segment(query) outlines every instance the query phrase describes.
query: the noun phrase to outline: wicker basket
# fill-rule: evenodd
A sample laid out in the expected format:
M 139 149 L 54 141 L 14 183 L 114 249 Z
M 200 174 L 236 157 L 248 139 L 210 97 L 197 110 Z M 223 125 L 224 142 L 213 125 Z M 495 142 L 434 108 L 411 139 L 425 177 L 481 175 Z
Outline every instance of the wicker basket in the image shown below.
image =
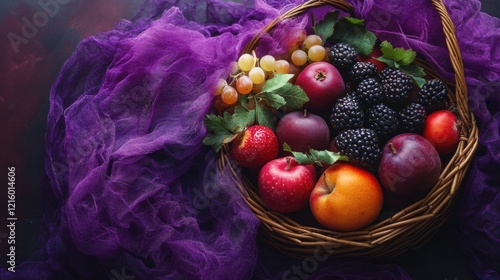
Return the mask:
M 291 256 L 302 257 L 312 256 L 322 250 L 326 250 L 335 257 L 353 257 L 357 259 L 369 259 L 385 257 L 393 257 L 423 244 L 446 219 L 458 194 L 461 183 L 477 147 L 478 139 L 478 131 L 473 114 L 469 111 L 467 91 L 461 55 L 457 41 L 454 26 L 443 3 L 439 0 L 431 0 L 440 16 L 446 41 L 455 75 L 455 83 L 446 83 L 450 92 L 449 97 L 452 102 L 456 104 L 459 120 L 461 124 L 460 133 L 460 140 L 457 150 L 444 168 L 438 181 L 425 198 L 398 212 L 391 217 L 381 220 L 362 230 L 349 232 L 337 232 L 318 227 L 306 226 L 301 224 L 288 216 L 274 212 L 268 209 L 258 194 L 256 186 L 249 181 L 245 176 L 240 176 L 235 164 L 231 164 L 227 146 L 221 150 L 219 161 L 219 168 L 230 168 L 234 178 L 249 206 L 261 222 L 259 237 L 262 241 L 268 243 Z M 311 8 L 328 5 L 353 14 L 353 6 L 342 0 L 311 0 L 295 7 L 272 21 L 251 40 L 246 46 L 242 53 L 249 53 L 256 47 L 260 37 L 272 30 L 274 26 L 281 21 L 305 13 Z M 429 77 L 437 77 L 436 73 L 424 63 L 421 63 Z

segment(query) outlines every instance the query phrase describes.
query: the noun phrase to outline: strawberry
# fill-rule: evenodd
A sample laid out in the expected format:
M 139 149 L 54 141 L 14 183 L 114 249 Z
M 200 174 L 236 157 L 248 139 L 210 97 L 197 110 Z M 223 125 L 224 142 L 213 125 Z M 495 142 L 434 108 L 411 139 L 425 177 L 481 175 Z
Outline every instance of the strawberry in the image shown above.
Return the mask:
M 252 125 L 244 131 L 239 134 L 233 142 L 231 148 L 231 154 L 236 163 L 242 167 L 255 168 L 259 168 L 269 161 L 277 158 L 279 147 L 277 137 L 273 130 L 272 130 L 266 126 L 260 125 Z

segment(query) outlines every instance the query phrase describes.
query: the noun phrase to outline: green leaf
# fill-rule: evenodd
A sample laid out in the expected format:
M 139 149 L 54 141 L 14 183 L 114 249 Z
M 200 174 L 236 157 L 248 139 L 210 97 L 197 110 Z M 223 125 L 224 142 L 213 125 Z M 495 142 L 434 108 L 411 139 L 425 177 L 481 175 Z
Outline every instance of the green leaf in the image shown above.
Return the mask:
M 210 115 L 205 116 L 204 123 L 208 130 L 214 132 L 230 132 L 223 117 L 212 114 L 208 114 Z
M 339 11 L 333 11 L 328 13 L 327 13 L 323 19 L 313 26 L 314 32 L 314 33 L 322 38 L 324 44 L 328 38 L 333 34 L 335 25 L 338 21 L 339 17 Z
M 241 106 L 237 106 L 234 111 L 233 115 L 230 118 L 229 123 L 229 127 L 233 133 L 237 133 L 245 130 L 255 122 L 255 110 L 248 110 L 245 108 Z
M 411 77 L 420 88 L 425 82 L 424 78 L 426 74 L 423 68 L 413 62 L 416 57 L 416 53 L 410 49 L 406 50 L 402 48 L 394 48 L 391 43 L 387 41 L 383 41 L 380 46 L 383 54 L 382 56 L 376 59 L 385 63 L 390 67 L 399 68 Z
M 376 58 L 377 60 L 382 62 L 386 64 L 390 67 L 396 68 L 396 62 L 395 64 L 394 60 L 388 59 L 381 56 Z
M 280 95 L 285 101 L 287 109 L 290 110 L 294 110 L 302 108 L 302 107 L 309 99 L 303 89 L 299 86 L 288 83 L 288 86 L 283 87 L 277 90 L 276 94 Z
M 406 73 L 411 76 L 418 77 L 425 77 L 426 74 L 423 68 L 420 66 L 416 64 L 412 64 L 407 66 L 401 67 L 401 71 L 402 70 Z
M 286 85 L 290 79 L 295 75 L 293 74 L 277 74 L 272 78 L 266 81 L 266 82 L 262 89 L 262 92 L 271 92 L 276 90 Z
M 418 65 L 413 63 L 414 64 L 407 65 L 409 66 L 400 67 L 400 69 L 410 76 L 419 87 L 421 87 L 425 84 L 426 80 L 424 78 L 426 74 L 423 68 Z
M 284 151 L 292 153 L 296 161 L 300 164 L 315 164 L 320 166 L 324 163 L 330 165 L 340 160 L 344 161 L 348 161 L 348 158 L 337 153 L 327 150 L 318 150 L 310 149 L 308 154 L 293 151 L 287 143 L 283 143 L 283 149 Z
M 248 109 L 249 97 L 251 95 L 241 95 L 240 93 L 239 98 L 240 103 L 243 107 Z
M 275 124 L 277 119 L 273 112 L 268 107 L 264 105 L 259 103 L 256 107 L 255 110 L 256 121 L 257 123 L 268 127 L 274 130 L 275 128 Z
M 419 77 L 412 77 L 414 81 L 418 86 L 420 89 L 426 82 L 427 81 L 423 78 Z
M 274 107 L 274 108 L 278 109 L 285 105 L 286 103 L 285 99 L 280 95 L 276 92 L 280 89 L 270 92 L 264 92 L 263 94 L 263 98 L 269 101 L 270 106 Z
M 223 117 L 210 114 L 205 117 L 204 122 L 205 126 L 209 132 L 203 140 L 203 144 L 210 146 L 218 151 L 222 148 L 223 144 L 229 142 L 234 139 L 234 134 L 228 129 L 225 121 Z
M 327 40 L 335 43 L 340 42 L 349 44 L 355 48 L 357 52 L 367 56 L 371 53 L 375 44 L 377 39 L 375 35 L 371 31 L 364 29 L 363 21 L 358 19 L 352 18 L 344 17 L 335 25 L 335 29 L 332 36 Z
M 402 48 L 394 48 L 391 43 L 387 41 L 383 41 L 380 46 L 381 46 L 381 50 L 383 54 L 382 57 L 388 60 L 392 60 L 393 61 L 397 64 L 401 66 L 407 66 L 412 63 L 416 56 L 416 52 L 410 49 L 406 50 Z
M 203 139 L 202 143 L 205 145 L 212 147 L 215 151 L 219 151 L 223 146 L 226 143 L 228 143 L 232 141 L 236 135 L 228 134 L 225 135 L 221 134 L 209 134 Z
M 278 74 L 267 81 L 263 88 L 261 93 L 257 94 L 261 99 L 269 101 L 269 105 L 274 108 L 278 109 L 285 106 L 290 109 L 298 109 L 302 107 L 304 103 L 308 101 L 307 95 L 305 93 L 300 87 L 291 84 L 289 81 L 293 76 L 293 74 Z
M 317 150 L 311 149 L 310 152 L 311 156 L 317 161 L 323 163 L 330 164 L 330 165 L 340 160 L 344 161 L 348 161 L 348 158 L 337 153 L 327 150 Z
M 311 159 L 309 155 L 304 153 L 292 151 L 292 150 L 288 144 L 286 143 L 283 144 L 283 149 L 285 152 L 289 152 L 292 153 L 293 156 L 296 161 L 300 164 L 310 164 Z
M 344 17 L 345 20 L 354 25 L 364 26 L 364 20 L 362 19 L 351 17 Z
M 384 57 L 388 58 L 387 59 L 391 58 L 391 53 L 394 48 L 391 43 L 386 40 L 385 40 L 380 44 L 380 48 Z
M 204 122 L 208 132 L 202 142 L 204 145 L 211 146 L 215 151 L 219 151 L 225 143 L 229 143 L 235 139 L 239 132 L 241 132 L 245 130 L 255 122 L 255 110 L 248 110 L 242 106 L 238 106 L 232 115 L 227 112 L 224 112 L 223 116 L 219 116 L 211 114 L 205 117 Z
M 416 57 L 416 52 L 415 52 L 412 50 L 407 50 L 404 57 L 398 61 L 400 65 L 405 66 L 409 65 L 413 62 Z

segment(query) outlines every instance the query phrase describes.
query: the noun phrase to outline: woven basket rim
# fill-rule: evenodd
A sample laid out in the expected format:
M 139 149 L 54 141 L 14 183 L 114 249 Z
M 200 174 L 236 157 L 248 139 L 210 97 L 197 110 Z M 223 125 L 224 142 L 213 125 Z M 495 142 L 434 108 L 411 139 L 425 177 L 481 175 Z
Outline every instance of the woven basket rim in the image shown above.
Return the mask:
M 443 3 L 439 0 L 431 0 L 440 17 L 454 73 L 455 81 L 447 83 L 450 99 L 456 105 L 460 127 L 460 141 L 456 151 L 443 169 L 437 182 L 424 198 L 401 210 L 390 217 L 377 222 L 361 230 L 348 232 L 337 232 L 325 229 L 302 225 L 283 214 L 277 213 L 267 209 L 264 203 L 257 193 L 256 188 L 245 176 L 241 176 L 240 171 L 231 161 L 227 144 L 219 153 L 219 169 L 229 168 L 234 180 L 246 202 L 261 223 L 260 237 L 263 241 L 292 256 L 301 257 L 311 256 L 320 246 L 333 248 L 333 256 L 354 257 L 359 259 L 387 257 L 393 257 L 420 245 L 432 235 L 433 231 L 445 221 L 458 195 L 461 183 L 467 171 L 478 144 L 478 131 L 474 116 L 469 109 L 466 83 L 462 59 L 453 23 Z M 312 8 L 327 5 L 354 14 L 354 8 L 344 0 L 310 0 L 289 10 L 270 22 L 251 39 L 241 53 L 250 53 L 257 45 L 262 36 L 269 33 L 281 21 L 298 16 Z M 422 61 L 418 61 L 429 76 L 440 77 L 430 66 Z

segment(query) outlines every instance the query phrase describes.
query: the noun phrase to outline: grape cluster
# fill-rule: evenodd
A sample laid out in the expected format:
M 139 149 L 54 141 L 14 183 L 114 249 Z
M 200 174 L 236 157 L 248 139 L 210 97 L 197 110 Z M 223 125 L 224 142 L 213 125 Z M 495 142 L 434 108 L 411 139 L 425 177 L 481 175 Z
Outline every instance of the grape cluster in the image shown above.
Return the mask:
M 235 68 L 231 77 L 230 82 L 221 78 L 215 91 L 215 95 L 220 97 L 223 103 L 227 105 L 235 104 L 238 100 L 239 95 L 246 95 L 250 93 L 256 93 L 260 92 L 266 81 L 270 77 L 275 74 L 285 73 L 289 73 L 290 69 L 290 65 L 288 61 L 276 58 L 270 55 L 264 55 L 259 59 L 254 53 L 252 54 L 245 53 L 240 56 L 235 64 Z
M 302 44 L 296 46 L 297 49 L 293 50 L 290 57 L 290 61 L 296 66 L 300 67 L 305 65 L 309 62 L 315 62 L 324 60 L 327 56 L 327 52 L 325 48 L 322 44 L 322 39 L 318 35 L 313 34 L 306 36 Z
M 323 45 L 322 38 L 314 34 L 306 35 L 303 30 L 303 37 L 298 38 L 289 51 L 289 54 L 283 58 L 278 58 L 268 54 L 261 57 L 257 57 L 255 52 L 242 54 L 235 63 L 230 79 L 226 80 L 222 79 L 218 82 L 215 93 L 225 106 L 233 105 L 238 101 L 239 95 L 246 95 L 252 93 L 260 93 L 267 80 L 277 74 L 298 74 L 302 67 L 310 63 L 327 59 L 327 51 Z

